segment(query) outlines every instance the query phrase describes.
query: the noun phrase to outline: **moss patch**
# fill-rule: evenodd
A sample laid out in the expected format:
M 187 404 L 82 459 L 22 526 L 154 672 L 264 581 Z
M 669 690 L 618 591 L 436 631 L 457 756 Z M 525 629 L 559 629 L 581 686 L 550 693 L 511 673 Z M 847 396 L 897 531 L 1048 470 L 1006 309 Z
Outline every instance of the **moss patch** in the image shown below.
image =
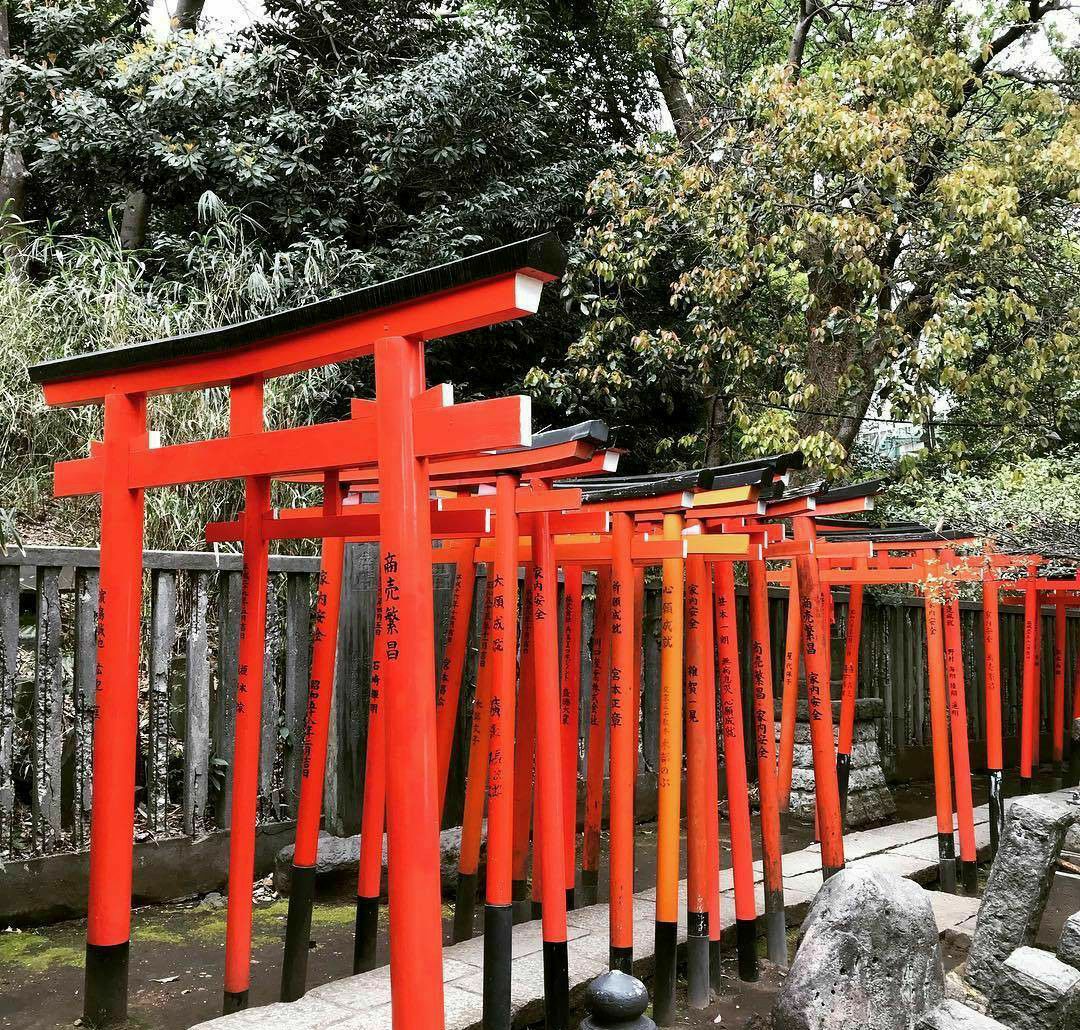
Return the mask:
M 355 907 L 347 905 L 327 906 L 318 906 L 314 908 L 312 915 L 312 924 L 325 927 L 337 926 L 346 927 L 352 927 L 355 923 Z
M 84 947 L 53 941 L 38 932 L 0 933 L 0 964 L 20 967 L 32 973 L 44 973 L 57 966 L 81 968 L 85 965 Z

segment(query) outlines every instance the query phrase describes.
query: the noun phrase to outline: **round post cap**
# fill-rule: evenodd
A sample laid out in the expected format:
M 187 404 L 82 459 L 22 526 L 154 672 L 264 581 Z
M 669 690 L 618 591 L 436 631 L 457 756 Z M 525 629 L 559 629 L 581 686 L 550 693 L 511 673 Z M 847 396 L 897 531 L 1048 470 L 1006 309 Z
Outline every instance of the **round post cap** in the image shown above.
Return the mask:
M 644 1015 L 649 1005 L 649 996 L 643 983 L 636 978 L 620 971 L 613 970 L 595 977 L 586 990 L 584 1000 L 587 1015 L 581 1024 L 580 1030 L 656 1030 L 656 1024 Z

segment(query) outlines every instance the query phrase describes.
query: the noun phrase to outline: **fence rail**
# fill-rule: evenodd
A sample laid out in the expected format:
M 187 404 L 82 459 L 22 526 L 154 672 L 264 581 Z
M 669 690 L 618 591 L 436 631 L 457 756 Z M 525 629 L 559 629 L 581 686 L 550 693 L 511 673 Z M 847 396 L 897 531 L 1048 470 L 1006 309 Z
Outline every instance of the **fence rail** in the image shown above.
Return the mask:
M 86 847 L 93 790 L 91 754 L 97 670 L 95 624 L 98 601 L 98 555 L 95 549 L 34 547 L 0 556 L 0 855 L 18 857 Z M 144 838 L 177 835 L 197 836 L 228 824 L 242 559 L 232 554 L 149 551 L 144 553 L 145 577 L 137 784 L 137 833 Z M 310 625 L 317 558 L 271 557 L 259 780 L 259 815 L 265 819 L 288 818 L 296 810 L 310 650 Z M 356 833 L 360 822 L 376 578 L 376 549 L 372 544 L 347 546 L 324 805 L 327 828 L 336 833 Z M 929 775 L 924 626 L 920 598 L 876 599 L 868 593 L 864 610 L 860 692 L 884 700 L 882 743 L 888 773 L 906 777 Z M 651 584 L 646 593 L 641 718 L 642 758 L 650 769 L 658 765 L 659 591 Z M 977 605 L 961 604 L 970 734 L 978 767 L 985 733 L 982 614 Z M 1003 607 L 1001 623 L 1004 733 L 1011 738 L 1018 734 L 1023 621 L 1019 608 Z M 479 618 L 485 584 L 481 571 L 474 602 L 472 632 L 455 740 L 465 740 L 474 683 Z M 454 579 L 453 566 L 435 565 L 433 578 L 437 648 L 445 638 Z M 460 821 L 466 757 L 455 743 L 446 808 L 447 825 Z M 774 682 L 780 682 L 787 597 L 779 590 L 771 592 Z M 582 697 L 591 689 L 592 600 L 583 604 Z M 1073 670 L 1080 654 L 1080 617 L 1069 615 L 1068 669 Z M 1043 660 L 1043 728 L 1052 715 L 1052 660 Z M 837 592 L 835 636 L 846 630 L 846 598 Z M 749 624 L 744 597 L 737 604 L 741 640 Z M 1052 641 L 1053 615 L 1044 612 L 1044 639 Z M 587 735 L 588 704 L 583 701 L 581 748 Z

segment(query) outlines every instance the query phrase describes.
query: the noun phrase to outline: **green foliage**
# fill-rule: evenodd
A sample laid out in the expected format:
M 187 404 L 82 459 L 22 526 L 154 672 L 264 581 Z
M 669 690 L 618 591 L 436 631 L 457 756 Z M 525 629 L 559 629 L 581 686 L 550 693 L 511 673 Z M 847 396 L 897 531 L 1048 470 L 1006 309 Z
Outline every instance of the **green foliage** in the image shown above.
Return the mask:
M 585 414 L 608 418 L 638 464 L 663 465 L 802 446 L 818 470 L 851 470 L 862 460 L 854 446 L 863 414 L 885 404 L 891 417 L 939 420 L 927 429 L 928 451 L 911 462 L 926 477 L 965 471 L 983 479 L 1079 440 L 1080 112 L 1077 51 L 1037 5 L 904 2 L 813 6 L 786 1 L 618 0 L 610 4 L 396 0 L 265 0 L 265 18 L 241 31 L 207 27 L 156 38 L 139 19 L 145 5 L 102 0 L 10 0 L 13 58 L 0 61 L 1 144 L 26 156 L 28 243 L 0 285 L 7 429 L 0 496 L 4 511 L 46 518 L 48 461 L 78 455 L 97 430 L 91 414 L 46 413 L 24 380 L 25 366 L 38 360 L 217 324 L 431 265 L 547 227 L 574 241 L 563 301 L 523 324 L 461 336 L 431 349 L 428 375 L 455 383 L 461 399 L 533 389 L 539 425 Z M 275 386 L 273 418 L 295 422 L 339 413 L 345 397 L 369 386 L 363 362 Z M 209 490 L 153 499 L 151 539 L 172 546 L 196 542 L 203 522 L 235 506 L 235 494 Z M 174 439 L 220 431 L 226 414 L 221 396 L 155 401 L 154 424 Z M 121 253 L 113 226 L 133 190 L 151 200 L 145 248 Z M 1024 64 L 1023 41 L 1040 33 L 1060 67 Z M 38 530 L 59 540 L 79 536 L 94 521 L 71 515 Z
M 963 43 L 973 35 L 997 40 L 1007 22 L 990 11 L 971 21 L 955 13 L 935 22 L 927 5 L 899 4 L 850 24 L 851 38 L 831 40 L 811 55 L 798 78 L 786 63 L 761 66 L 727 93 L 729 108 L 706 107 L 700 134 L 680 141 L 658 136 L 594 180 L 568 290 L 588 322 L 565 367 L 537 366 L 528 382 L 570 408 L 596 409 L 638 422 L 650 450 L 690 460 L 732 449 L 757 453 L 800 445 L 816 467 L 840 468 L 870 402 L 888 400 L 894 416 L 921 419 L 929 409 L 993 405 L 1003 436 L 1017 436 L 1020 451 L 1047 430 L 1031 404 L 1046 383 L 1070 384 L 1080 370 L 1077 221 L 1080 192 L 1080 108 L 1054 90 L 992 73 L 981 65 L 989 51 Z M 961 456 L 973 434 L 946 441 Z
M 1052 562 L 1050 568 L 1074 569 L 1080 545 L 1080 456 L 1074 448 L 1051 458 L 1034 459 L 1004 465 L 984 476 L 947 472 L 933 478 L 917 478 L 890 490 L 880 514 L 886 518 L 913 519 L 934 526 L 943 525 L 972 530 L 975 534 L 995 538 L 1001 548 L 1052 556 L 1072 556 L 1072 561 Z
M 184 280 L 147 275 L 145 267 L 122 252 L 116 238 L 39 236 L 29 257 L 47 273 L 34 282 L 10 266 L 0 274 L 0 311 L 5 357 L 0 369 L 3 422 L 0 426 L 0 495 L 23 514 L 23 542 L 94 544 L 98 532 L 91 501 L 66 501 L 56 507 L 49 503 L 53 460 L 84 455 L 90 440 L 101 438 L 100 408 L 50 409 L 44 406 L 40 389 L 29 382 L 27 368 L 40 360 L 163 337 L 230 323 L 326 295 L 351 269 L 315 245 L 269 255 L 251 245 L 257 226 L 210 195 L 200 204 L 204 223 L 199 233 L 161 243 L 171 251 L 168 264 L 186 264 Z M 238 483 L 147 493 L 147 545 L 165 548 L 202 548 L 205 522 L 233 517 L 242 502 Z M 151 398 L 150 421 L 166 443 L 225 434 L 228 424 L 228 402 L 223 390 Z M 268 383 L 267 416 L 269 425 L 303 425 L 315 419 L 337 388 L 338 369 L 332 366 Z M 289 492 L 279 484 L 283 502 Z
M 633 119 L 636 102 L 608 117 L 596 95 L 602 84 L 598 73 L 574 74 L 582 55 L 575 31 L 495 7 L 423 4 L 269 3 L 266 21 L 245 32 L 177 32 L 161 39 L 132 26 L 108 29 L 100 6 L 89 0 L 60 3 L 22 0 L 15 5 L 18 53 L 0 80 L 19 97 L 12 140 L 24 149 L 31 172 L 28 218 L 60 220 L 89 230 L 136 188 L 152 196 L 152 232 L 187 232 L 195 200 L 207 190 L 256 213 L 271 245 L 284 246 L 306 232 L 340 246 L 362 249 L 381 276 L 436 263 L 543 226 L 563 225 L 607 152 L 613 118 Z M 641 76 L 626 55 L 602 82 L 627 97 Z

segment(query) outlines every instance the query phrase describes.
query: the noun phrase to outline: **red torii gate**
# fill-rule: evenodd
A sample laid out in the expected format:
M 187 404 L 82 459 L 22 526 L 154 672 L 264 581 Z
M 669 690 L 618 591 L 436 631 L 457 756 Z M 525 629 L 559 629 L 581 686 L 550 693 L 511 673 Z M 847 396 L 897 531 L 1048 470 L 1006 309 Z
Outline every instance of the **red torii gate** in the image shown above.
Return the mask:
M 538 493 L 519 482 L 549 476 L 603 471 L 617 464 L 617 453 L 606 450 L 607 426 L 596 420 L 535 435 L 530 447 L 481 455 L 435 459 L 429 465 L 429 478 L 440 485 L 440 496 L 431 502 L 432 536 L 444 544 L 431 552 L 432 564 L 450 562 L 457 566 L 448 660 L 440 671 L 437 710 L 440 804 L 444 798 L 475 574 L 475 549 L 479 538 L 490 538 L 500 490 L 512 507 L 494 529 L 494 538 L 516 539 L 516 516 L 549 511 L 554 533 L 608 527 L 600 512 L 565 514 L 580 505 L 581 490 Z M 336 633 L 336 613 L 326 631 L 317 636 L 312 655 L 312 676 L 304 743 L 306 757 L 301 785 L 296 845 L 282 973 L 282 1000 L 293 1001 L 304 994 Z M 326 475 L 323 509 L 284 509 L 263 520 L 264 534 L 272 540 L 322 536 L 328 583 L 318 596 L 324 613 L 337 611 L 343 543 L 380 540 L 380 503 L 363 500 L 363 487 L 378 487 L 376 470 L 349 470 Z M 372 694 L 357 911 L 354 973 L 373 965 L 380 890 L 385 769 L 379 689 Z M 471 927 L 480 841 L 479 815 L 488 783 L 474 777 L 467 797 L 458 902 L 455 908 L 455 940 L 462 920 Z M 490 900 L 485 910 L 492 978 L 507 988 L 485 992 L 485 1019 L 496 1021 L 488 1009 L 497 1005 L 509 1021 L 510 922 Z M 499 619 L 484 628 L 484 641 L 493 653 L 482 652 L 483 683 L 491 690 L 490 669 L 501 661 L 516 623 L 516 584 L 511 590 L 504 571 L 492 579 L 502 585 L 490 592 L 509 594 L 499 600 Z M 474 739 L 471 762 L 488 755 L 489 740 L 505 764 L 512 762 L 515 743 L 502 724 L 512 725 L 512 678 L 502 672 L 491 698 L 508 711 L 498 719 L 485 719 L 482 746 Z M 242 521 L 209 524 L 206 539 L 214 543 L 242 539 Z M 497 879 L 503 857 L 494 846 L 489 852 L 489 895 L 498 896 Z M 492 798 L 491 835 L 498 839 L 507 790 Z M 336 504 L 336 492 L 342 481 L 352 484 L 351 504 Z M 456 495 L 449 487 L 461 487 L 463 479 L 471 490 L 483 486 L 491 493 Z M 353 412 L 372 402 L 353 401 Z M 513 621 L 503 614 L 511 607 L 515 610 Z M 464 604 L 458 588 L 466 583 Z
M 949 784 L 949 737 L 956 771 L 956 796 L 961 846 L 961 867 L 967 889 L 975 889 L 976 856 L 972 810 L 958 601 L 953 595 L 936 600 L 925 585 L 937 575 L 944 581 L 981 583 L 984 600 L 984 636 L 986 644 L 987 762 L 989 777 L 992 851 L 996 846 L 1003 820 L 1001 789 L 1002 758 L 997 594 L 1004 582 L 992 576 L 993 570 L 1027 564 L 1032 559 L 992 552 L 987 543 L 962 530 L 933 530 L 917 524 L 903 523 L 882 527 L 837 523 L 829 528 L 832 539 L 868 540 L 874 548 L 874 559 L 843 568 L 839 562 L 822 574 L 827 581 L 849 584 L 922 584 L 926 596 L 927 652 L 930 687 L 941 876 L 948 890 L 954 887 L 952 812 Z M 959 558 L 952 549 L 959 545 L 969 547 L 981 542 L 984 551 Z
M 384 587 L 395 601 L 397 621 L 386 626 L 387 770 L 388 837 L 395 858 L 390 875 L 392 999 L 397 1030 L 436 1030 L 443 1025 L 437 774 L 430 553 L 429 460 L 442 456 L 530 444 L 530 399 L 521 396 L 447 407 L 443 389 L 426 390 L 423 353 L 427 341 L 536 312 L 544 283 L 561 275 L 566 258 L 555 236 L 546 234 L 310 305 L 225 328 L 39 364 L 29 371 L 50 405 L 104 404 L 104 440 L 84 459 L 56 464 L 56 496 L 101 493 L 102 517 L 94 772 L 84 1016 L 93 1025 L 126 1019 L 130 916 L 144 489 L 239 478 L 245 479 L 244 562 L 234 765 L 229 904 L 234 913 L 226 946 L 225 1012 L 246 1007 L 249 980 L 251 900 L 268 550 L 263 524 L 270 510 L 270 478 L 361 467 L 377 468 L 381 496 Z M 264 425 L 263 384 L 267 379 L 364 355 L 375 356 L 376 401 L 344 421 L 268 432 Z M 154 447 L 147 426 L 147 396 L 224 386 L 230 390 L 230 429 L 227 437 Z

